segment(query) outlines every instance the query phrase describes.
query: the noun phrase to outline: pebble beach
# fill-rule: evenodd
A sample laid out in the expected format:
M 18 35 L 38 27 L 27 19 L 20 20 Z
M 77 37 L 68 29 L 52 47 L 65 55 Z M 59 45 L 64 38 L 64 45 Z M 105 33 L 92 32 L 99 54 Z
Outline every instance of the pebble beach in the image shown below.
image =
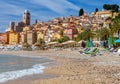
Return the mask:
M 45 69 L 43 74 L 38 74 L 30 76 L 28 76 L 14 80 L 9 81 L 2 84 L 120 84 L 120 71 L 120 57 L 118 54 L 106 51 L 101 51 L 102 55 L 92 56 L 84 54 L 80 54 L 78 51 L 83 49 L 80 48 L 76 49 L 63 49 L 61 50 L 51 49 L 43 51 L 42 50 L 36 51 L 1 51 L 0 54 L 16 55 L 20 56 L 24 55 L 25 56 L 44 56 L 49 58 L 50 59 L 55 61 L 55 63 L 48 66 Z

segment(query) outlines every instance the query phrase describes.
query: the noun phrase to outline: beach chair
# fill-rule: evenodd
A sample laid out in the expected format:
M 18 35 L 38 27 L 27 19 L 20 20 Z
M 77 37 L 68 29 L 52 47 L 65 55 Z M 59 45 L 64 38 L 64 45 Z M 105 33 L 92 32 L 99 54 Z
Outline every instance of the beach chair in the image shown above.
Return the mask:
M 94 49 L 90 49 L 89 51 L 83 53 L 87 54 L 91 54 L 91 53 L 96 51 L 98 49 L 96 48 L 92 48 Z
M 107 49 L 107 51 L 112 52 L 117 52 L 120 47 L 116 48 L 110 47 L 112 48 Z
M 92 56 L 101 55 L 103 54 L 99 52 L 101 51 L 97 48 L 89 54 Z
M 91 49 L 89 48 L 84 49 L 86 50 L 80 51 L 79 50 L 80 54 L 90 51 L 89 50 Z
M 85 53 L 85 54 L 93 56 L 100 55 L 101 55 L 103 54 L 99 52 L 101 51 L 97 48 L 93 48 L 95 49 L 91 49 L 91 51 Z
M 116 49 L 112 48 L 108 51 L 113 52 L 114 52 L 114 50 Z
M 113 52 L 117 52 L 118 50 L 119 48 L 120 50 L 120 47 L 116 47 L 118 48 L 115 48 Z

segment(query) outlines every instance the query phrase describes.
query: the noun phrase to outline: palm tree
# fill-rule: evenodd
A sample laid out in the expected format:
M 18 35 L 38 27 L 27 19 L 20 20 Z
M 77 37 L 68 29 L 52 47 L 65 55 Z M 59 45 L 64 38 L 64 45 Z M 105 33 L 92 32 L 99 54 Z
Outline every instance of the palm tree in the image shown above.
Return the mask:
M 78 33 L 77 40 L 77 41 L 84 40 L 86 40 L 84 36 L 86 35 L 85 30 L 83 33 L 82 31 L 79 35 Z
M 117 22 L 115 24 L 116 31 L 118 34 L 119 39 L 120 37 L 120 18 L 116 20 Z
M 86 29 L 86 30 L 78 35 L 80 39 L 81 37 L 81 40 L 90 40 L 91 37 L 93 39 L 95 37 L 95 33 L 90 30 L 92 29 Z
M 95 32 L 96 37 L 99 42 L 100 39 L 100 34 L 101 36 L 100 32 L 100 29 L 97 29 Z
M 107 40 L 109 38 L 110 34 L 110 30 L 107 28 L 102 28 L 100 31 L 100 39 L 103 40 Z
M 117 33 L 118 33 L 118 37 L 120 37 L 120 18 L 116 18 L 114 19 L 113 20 L 113 25 L 110 27 L 111 33 L 112 36 Z
M 114 34 L 118 32 L 118 25 L 114 25 L 110 27 L 110 35 L 113 36 L 114 36 Z

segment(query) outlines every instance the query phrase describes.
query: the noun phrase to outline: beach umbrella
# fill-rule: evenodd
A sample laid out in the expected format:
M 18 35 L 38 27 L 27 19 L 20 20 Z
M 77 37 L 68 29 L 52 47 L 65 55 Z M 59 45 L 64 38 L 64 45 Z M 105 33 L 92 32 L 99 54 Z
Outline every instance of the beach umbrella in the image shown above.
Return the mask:
M 100 45 L 102 43 L 99 41 L 93 41 L 93 44 L 97 44 Z
M 112 44 L 112 37 L 109 37 L 108 40 L 108 46 L 111 46 Z
M 91 38 L 90 41 L 90 47 L 93 47 L 93 42 Z
M 105 43 L 103 39 L 102 43 L 102 47 L 104 47 L 104 43 Z
M 120 39 L 118 39 L 114 41 L 117 43 L 120 43 Z
M 87 39 L 86 43 L 86 47 L 89 47 L 89 43 Z
M 101 42 L 99 41 L 93 41 L 94 46 L 98 46 L 97 47 L 101 45 Z

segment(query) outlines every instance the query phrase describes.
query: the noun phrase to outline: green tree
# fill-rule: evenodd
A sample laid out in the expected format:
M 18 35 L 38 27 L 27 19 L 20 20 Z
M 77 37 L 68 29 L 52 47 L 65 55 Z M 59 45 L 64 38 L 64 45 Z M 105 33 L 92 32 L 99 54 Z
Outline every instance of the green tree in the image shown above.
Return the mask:
M 113 12 L 118 12 L 119 10 L 119 5 L 115 4 L 104 4 L 103 7 L 105 10 L 111 10 Z
M 100 35 L 101 37 L 100 31 L 102 30 L 98 29 L 95 31 L 95 34 L 98 41 L 100 40 Z
M 62 38 L 58 39 L 54 39 L 53 42 L 59 42 L 60 43 L 65 42 L 71 39 L 67 36 L 63 36 Z
M 118 37 L 120 37 L 120 14 L 117 15 L 119 16 L 114 17 L 116 18 L 111 19 L 112 24 L 110 26 L 110 32 L 111 36 L 115 36 L 113 35 L 118 33 Z
M 44 40 L 40 38 L 40 39 L 37 40 L 37 41 L 40 45 L 44 45 L 45 43 L 45 41 Z
M 118 12 L 119 10 L 119 6 L 117 4 L 113 4 L 112 6 L 111 4 L 111 10 L 114 12 Z
M 103 7 L 105 10 L 111 10 L 111 5 L 109 4 L 104 4 Z
M 119 5 L 115 4 L 104 4 L 103 7 L 105 10 L 111 10 L 112 14 L 113 17 L 114 12 L 118 12 L 119 10 Z
M 117 19 L 120 19 L 120 14 L 119 12 L 118 16 L 114 17 Z
M 62 41 L 63 39 L 63 42 L 70 40 L 71 39 L 67 36 L 63 36 Z
M 95 13 L 99 11 L 99 9 L 97 7 L 95 10 Z
M 100 31 L 100 39 L 103 40 L 107 40 L 109 38 L 110 34 L 110 30 L 107 28 L 102 28 Z
M 95 37 L 95 33 L 90 30 L 92 29 L 86 29 L 85 31 L 79 34 L 78 33 L 77 39 L 80 40 L 90 40 L 90 38 L 94 38 Z
M 81 8 L 79 11 L 79 16 L 82 16 L 84 14 L 84 10 Z
M 87 39 L 84 37 L 86 34 L 85 32 L 80 32 L 82 33 L 79 33 L 76 39 L 78 40 L 76 41 L 85 40 Z

